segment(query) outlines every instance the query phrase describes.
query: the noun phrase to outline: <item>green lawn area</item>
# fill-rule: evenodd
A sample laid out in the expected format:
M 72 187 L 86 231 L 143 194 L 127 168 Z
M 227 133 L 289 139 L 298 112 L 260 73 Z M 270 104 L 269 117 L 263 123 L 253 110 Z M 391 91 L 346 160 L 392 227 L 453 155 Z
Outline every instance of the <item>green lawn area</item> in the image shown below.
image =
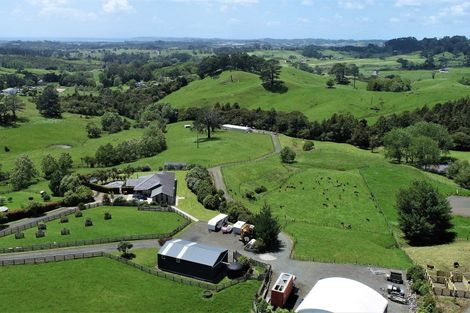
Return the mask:
M 7 283 L 0 285 L 0 311 L 5 312 L 157 312 L 220 312 L 225 308 L 229 308 L 230 312 L 249 312 L 254 293 L 255 294 L 260 282 L 254 281 L 238 284 L 213 295 L 212 299 L 203 299 L 201 289 L 193 286 L 189 286 L 151 275 L 116 261 L 105 258 L 85 259 L 37 265 L 11 266 L 3 267 L 0 273 L 0 280 Z M 15 299 L 14 306 L 11 299 Z
M 464 75 L 470 74 L 470 68 L 452 68 L 448 74 L 438 74 L 433 81 L 431 71 L 383 71 L 380 75 L 399 74 L 406 78 L 412 79 L 412 91 L 403 93 L 366 91 L 366 82 L 357 82 L 355 90 L 352 85 L 344 86 L 337 86 L 333 89 L 325 89 L 325 84 L 329 77 L 317 75 L 284 66 L 282 70 L 281 78 L 286 84 L 289 89 L 285 94 L 274 93 L 264 90 L 257 75 L 238 71 L 226 71 L 216 78 L 208 78 L 193 82 L 161 100 L 162 103 L 169 103 L 176 107 L 188 107 L 210 105 L 216 103 L 237 102 L 243 107 L 251 108 L 274 109 L 288 112 L 296 110 L 302 112 L 311 119 L 320 120 L 328 118 L 334 113 L 344 113 L 349 112 L 360 118 L 366 118 L 373 123 L 378 116 L 412 110 L 425 105 L 431 106 L 437 103 L 467 96 L 470 91 L 470 87 L 456 82 Z M 378 108 L 377 111 L 370 108 Z
M 282 146 L 291 146 L 297 153 L 296 163 L 288 166 L 281 164 L 278 155 L 259 162 L 223 167 L 223 174 L 232 195 L 254 211 L 258 210 L 265 201 L 271 206 L 287 233 L 291 235 L 295 242 L 294 257 L 320 261 L 371 264 L 389 267 L 406 268 L 411 262 L 404 252 L 397 247 L 393 235 L 388 231 L 387 220 L 391 225 L 400 238 L 400 233 L 397 227 L 397 215 L 395 207 L 395 196 L 398 189 L 406 187 L 415 179 L 423 179 L 429 181 L 447 195 L 455 193 L 458 188 L 456 184 L 444 177 L 424 172 L 409 166 L 392 164 L 385 160 L 382 154 L 359 149 L 350 145 L 325 142 L 315 142 L 315 149 L 310 152 L 302 152 L 303 140 L 280 136 Z M 467 237 L 469 218 L 454 218 L 455 230 L 459 238 Z M 250 201 L 243 197 L 245 193 L 262 185 L 266 186 L 268 191 L 257 196 L 256 201 Z M 469 193 L 460 189 L 459 194 Z M 350 229 L 342 225 L 351 225 Z
M 465 160 L 469 162 L 470 162 L 470 152 L 468 151 L 451 151 L 450 154 L 451 157 L 461 160 Z
M 26 205 L 31 197 L 33 198 L 33 201 L 43 202 L 43 201 L 40 195 L 40 191 L 46 191 L 51 197 L 52 202 L 61 200 L 62 198 L 53 196 L 48 185 L 48 181 L 44 180 L 40 180 L 39 182 L 30 186 L 26 189 L 19 191 L 11 191 L 9 185 L 0 185 L 0 196 L 5 198 L 8 201 L 4 204 L 12 210 L 20 208 Z
M 179 226 L 184 223 L 184 219 L 175 213 L 165 212 L 138 211 L 136 207 L 118 207 L 120 206 L 108 207 L 104 206 L 85 210 L 83 212 L 83 217 L 75 217 L 74 214 L 68 216 L 70 222 L 61 224 L 59 219 L 48 222 L 47 225 L 46 236 L 41 238 L 35 238 L 37 227 L 31 228 L 24 231 L 25 239 L 17 239 L 12 235 L 0 238 L 0 246 L 5 248 L 57 242 L 67 242 L 71 241 L 96 239 L 134 235 L 155 234 L 162 234 L 170 232 Z M 84 227 L 85 219 L 89 217 L 93 222 L 93 226 L 88 227 Z M 70 229 L 70 235 L 62 236 L 60 232 L 62 228 L 66 228 Z M 111 220 L 104 220 L 104 212 L 109 212 L 113 215 Z

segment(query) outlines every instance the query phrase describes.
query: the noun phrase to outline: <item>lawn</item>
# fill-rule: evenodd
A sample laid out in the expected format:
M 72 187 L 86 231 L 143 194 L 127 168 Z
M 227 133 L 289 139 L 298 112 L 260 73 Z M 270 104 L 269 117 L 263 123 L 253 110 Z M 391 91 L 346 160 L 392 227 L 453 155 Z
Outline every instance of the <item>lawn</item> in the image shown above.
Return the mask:
M 0 185 L 0 196 L 5 198 L 8 201 L 4 204 L 12 210 L 20 208 L 28 203 L 32 197 L 33 201 L 43 202 L 43 201 L 40 195 L 40 191 L 46 191 L 51 197 L 51 201 L 59 201 L 63 198 L 53 196 L 48 185 L 48 181 L 44 180 L 40 180 L 38 183 L 34 184 L 23 190 L 17 191 L 11 191 L 9 185 Z
M 69 215 L 69 223 L 60 223 L 59 219 L 48 222 L 47 225 L 46 236 L 41 238 L 35 238 L 37 227 L 31 228 L 24 231 L 25 239 L 17 239 L 12 235 L 0 238 L 0 246 L 4 248 L 58 242 L 67 242 L 71 241 L 96 239 L 134 235 L 155 234 L 162 234 L 170 232 L 179 226 L 184 223 L 184 219 L 175 213 L 165 212 L 138 211 L 136 207 L 109 207 L 103 206 L 83 211 L 83 217 L 75 217 L 74 214 Z M 70 229 L 70 235 L 62 236 L 60 232 L 62 228 L 66 228 Z M 84 225 L 86 218 L 91 218 L 94 226 L 86 227 Z M 104 212 L 110 212 L 112 216 L 112 220 L 104 220 Z
M 415 178 L 429 181 L 447 195 L 455 193 L 458 188 L 456 184 L 444 177 L 424 172 L 410 166 L 393 164 L 384 159 L 382 154 L 359 149 L 350 145 L 325 142 L 315 142 L 315 150 L 308 152 L 302 152 L 303 140 L 281 136 L 281 145 L 293 147 L 297 154 L 296 162 L 291 165 L 282 165 L 278 155 L 258 162 L 224 167 L 223 174 L 232 196 L 253 210 L 258 210 L 265 201 L 272 206 L 274 214 L 278 216 L 283 228 L 295 241 L 294 257 L 320 261 L 371 264 L 388 267 L 406 268 L 410 264 L 410 260 L 403 251 L 398 248 L 388 225 L 400 238 L 400 232 L 397 226 L 397 215 L 395 207 L 395 196 L 399 188 L 406 188 Z M 458 238 L 466 238 L 469 234 L 469 218 L 453 218 Z M 246 199 L 245 193 L 263 185 L 268 191 L 257 196 L 255 201 Z M 460 190 L 460 195 L 466 191 Z
M 190 191 L 186 184 L 185 178 L 187 171 L 176 171 L 176 177 L 178 181 L 177 192 L 177 196 L 181 198 L 179 198 L 177 207 L 182 210 L 195 217 L 203 221 L 207 221 L 214 217 L 219 212 L 206 209 L 202 204 L 198 202 L 197 197 L 192 191 Z
M 470 74 L 470 68 L 454 68 L 447 74 L 438 74 L 434 80 L 430 71 L 397 71 L 381 72 L 383 76 L 390 74 L 397 74 L 412 79 L 412 91 L 403 93 L 366 91 L 366 82 L 357 82 L 355 90 L 352 85 L 344 86 L 337 86 L 333 89 L 325 89 L 325 84 L 329 77 L 313 74 L 285 66 L 282 70 L 281 78 L 286 84 L 289 90 L 283 94 L 267 92 L 261 85 L 260 79 L 257 75 L 239 71 L 226 71 L 216 78 L 207 78 L 203 80 L 195 81 L 162 99 L 161 103 L 169 103 L 176 107 L 187 107 L 211 105 L 217 102 L 224 103 L 238 103 L 243 107 L 251 108 L 274 109 L 288 112 L 296 110 L 302 112 L 311 119 L 320 120 L 330 117 L 334 113 L 345 113 L 349 112 L 360 118 L 365 118 L 372 122 L 381 115 L 385 115 L 407 111 L 426 105 L 431 106 L 437 103 L 467 96 L 470 91 L 470 87 L 456 82 L 464 75 Z
M 0 289 L 0 311 L 5 312 L 157 312 L 218 312 L 229 307 L 230 312 L 249 312 L 254 294 L 259 287 L 259 282 L 254 281 L 238 284 L 213 295 L 212 299 L 203 299 L 202 294 L 203 290 L 194 286 L 189 286 L 151 275 L 129 266 L 106 258 L 85 259 L 37 265 L 11 266 L 3 267 L 0 273 L 0 280 L 9 283 L 1 284 Z

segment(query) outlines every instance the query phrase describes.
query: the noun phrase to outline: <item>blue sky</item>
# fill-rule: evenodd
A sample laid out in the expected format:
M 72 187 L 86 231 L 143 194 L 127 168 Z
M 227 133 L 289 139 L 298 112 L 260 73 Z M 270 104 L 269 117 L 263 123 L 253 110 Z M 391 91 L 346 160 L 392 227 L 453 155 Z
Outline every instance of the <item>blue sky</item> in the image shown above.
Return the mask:
M 320 38 L 343 39 L 386 39 L 404 36 L 429 37 L 440 37 L 446 35 L 470 35 L 470 0 L 0 0 L 0 37 L 23 37 L 53 38 L 63 37 L 110 38 L 125 38 L 145 36 L 168 37 L 190 37 L 248 39 L 259 38 Z

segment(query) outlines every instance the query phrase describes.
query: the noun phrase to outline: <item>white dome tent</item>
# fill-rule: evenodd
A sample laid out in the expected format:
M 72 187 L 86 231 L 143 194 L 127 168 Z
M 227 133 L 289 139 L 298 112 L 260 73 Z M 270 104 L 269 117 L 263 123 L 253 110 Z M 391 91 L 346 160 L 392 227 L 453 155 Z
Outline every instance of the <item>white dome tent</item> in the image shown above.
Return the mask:
M 387 311 L 388 301 L 380 294 L 366 285 L 351 279 L 336 277 L 319 280 L 295 311 L 298 313 L 383 313 Z

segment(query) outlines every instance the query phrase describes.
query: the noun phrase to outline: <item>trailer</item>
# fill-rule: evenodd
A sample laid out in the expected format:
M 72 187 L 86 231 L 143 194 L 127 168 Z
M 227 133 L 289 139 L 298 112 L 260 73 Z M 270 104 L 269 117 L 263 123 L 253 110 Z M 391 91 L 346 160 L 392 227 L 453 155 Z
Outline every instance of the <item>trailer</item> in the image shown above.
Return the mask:
M 228 219 L 228 215 L 224 214 L 220 214 L 208 221 L 208 229 L 209 231 L 213 231 L 215 232 L 219 230 L 227 223 Z
M 388 273 L 386 276 L 387 281 L 389 281 L 396 284 L 403 284 L 403 277 L 402 273 L 398 272 L 395 272 L 391 271 L 389 275 Z
M 274 284 L 271 290 L 271 304 L 275 307 L 283 307 L 286 303 L 294 288 L 294 284 L 295 276 L 289 273 L 281 273 L 280 275 Z

